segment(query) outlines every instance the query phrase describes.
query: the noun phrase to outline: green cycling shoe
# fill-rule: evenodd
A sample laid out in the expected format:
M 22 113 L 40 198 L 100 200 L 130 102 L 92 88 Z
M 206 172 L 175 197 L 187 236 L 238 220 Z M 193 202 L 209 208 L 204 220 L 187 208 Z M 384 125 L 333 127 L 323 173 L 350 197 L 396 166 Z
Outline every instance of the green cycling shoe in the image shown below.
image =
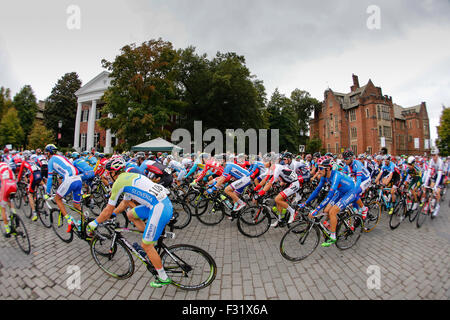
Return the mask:
M 331 245 L 336 243 L 337 239 L 328 238 L 328 239 L 320 245 L 323 247 L 330 247 Z
M 150 286 L 154 288 L 160 288 L 164 286 L 168 285 L 172 283 L 172 281 L 169 277 L 165 280 L 163 280 L 158 277 L 157 276 L 156 280 L 150 283 Z

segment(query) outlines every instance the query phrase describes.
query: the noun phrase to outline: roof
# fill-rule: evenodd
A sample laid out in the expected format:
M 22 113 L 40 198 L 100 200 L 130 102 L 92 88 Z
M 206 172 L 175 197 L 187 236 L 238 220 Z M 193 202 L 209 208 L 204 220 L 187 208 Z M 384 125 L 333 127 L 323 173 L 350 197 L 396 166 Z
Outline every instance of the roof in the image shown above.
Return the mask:
M 405 120 L 405 118 L 403 114 L 402 113 L 404 110 L 404 108 L 399 105 L 395 104 L 393 104 L 394 114 L 394 118 L 397 119 Z
M 367 86 L 368 85 L 364 85 L 364 86 L 357 88 L 356 90 L 349 93 L 343 93 L 335 92 L 330 89 L 330 91 L 334 94 L 332 95 L 338 96 L 343 98 L 342 107 L 345 111 L 346 110 L 359 106 L 359 102 L 358 98 L 355 102 L 351 102 L 351 98 L 355 95 L 362 95 Z
M 82 95 L 84 95 L 95 92 L 99 92 L 104 91 L 109 87 L 111 80 L 110 76 L 109 78 L 110 73 L 106 71 L 103 71 L 91 80 L 84 85 L 78 90 L 75 93 L 76 96 L 79 97 Z
M 177 146 L 161 138 L 158 138 L 151 140 L 132 147 L 130 151 L 172 151 L 173 148 L 177 148 L 182 149 Z

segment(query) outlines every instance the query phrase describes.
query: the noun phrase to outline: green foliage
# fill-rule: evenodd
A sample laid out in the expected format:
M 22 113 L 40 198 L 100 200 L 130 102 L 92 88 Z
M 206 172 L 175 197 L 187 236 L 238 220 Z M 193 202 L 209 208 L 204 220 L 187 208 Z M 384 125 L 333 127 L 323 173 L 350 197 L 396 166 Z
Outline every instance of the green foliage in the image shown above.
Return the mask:
M 316 152 L 322 152 L 323 154 L 322 146 L 322 142 L 320 138 L 318 137 L 312 137 L 314 138 L 309 139 L 306 144 L 306 153 L 308 153 L 312 154 Z
M 440 123 L 438 127 L 437 126 L 438 134 L 438 139 L 436 142 L 436 144 L 440 152 L 441 157 L 442 156 L 446 156 L 450 155 L 450 108 L 446 108 L 444 105 L 440 119 Z
M 47 144 L 55 143 L 55 137 L 54 133 L 43 125 L 41 121 L 35 120 L 33 124 L 32 129 L 28 136 L 28 142 L 27 149 L 36 150 L 34 149 L 40 148 L 43 150 Z
M 53 88 L 50 95 L 46 100 L 46 107 L 44 113 L 44 118 L 45 126 L 53 131 L 55 134 L 58 133 L 58 121 L 62 120 L 61 137 L 60 146 L 67 146 L 73 143 L 75 121 L 77 108 L 77 100 L 75 93 L 81 86 L 81 81 L 75 71 L 70 73 L 66 73 L 61 79 L 59 79 Z
M 10 96 L 10 89 L 2 87 L 0 89 L 0 120 L 2 119 L 4 114 L 8 111 L 12 104 L 12 102 Z
M 24 138 L 24 132 L 20 124 L 20 121 L 17 110 L 13 107 L 10 107 L 0 122 L 0 145 L 4 145 L 9 144 L 13 145 L 13 147 L 18 148 L 22 145 L 22 142 Z
M 112 62 L 102 61 L 103 67 L 109 70 L 113 79 L 110 87 L 105 93 L 103 99 L 106 104 L 101 114 L 113 113 L 113 118 L 104 118 L 99 121 L 100 126 L 110 129 L 119 139 L 125 141 L 118 148 L 128 149 L 132 146 L 147 140 L 149 136 L 154 137 L 158 136 L 169 137 L 171 133 L 164 127 L 169 124 L 170 116 L 178 113 L 183 106 L 178 99 L 178 88 L 176 88 L 174 67 L 179 58 L 171 43 L 160 40 L 149 40 L 138 47 L 134 44 L 123 47 L 119 56 Z
M 26 85 L 14 96 L 13 103 L 14 106 L 18 112 L 18 115 L 20 120 L 20 124 L 23 129 L 25 138 L 23 142 L 22 140 L 23 145 L 27 145 L 28 136 L 32 128 L 36 115 L 38 107 L 36 98 L 30 85 Z

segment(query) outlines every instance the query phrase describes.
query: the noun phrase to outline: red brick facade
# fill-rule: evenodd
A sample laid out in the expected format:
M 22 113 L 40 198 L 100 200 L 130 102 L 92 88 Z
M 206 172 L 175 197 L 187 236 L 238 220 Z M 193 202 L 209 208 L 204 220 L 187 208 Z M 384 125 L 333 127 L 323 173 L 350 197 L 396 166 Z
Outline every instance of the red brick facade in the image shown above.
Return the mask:
M 322 143 L 322 147 L 329 152 L 340 153 L 343 149 L 352 148 L 356 154 L 367 152 L 372 154 L 378 152 L 382 146 L 382 139 L 389 153 L 394 155 L 411 154 L 422 154 L 430 151 L 430 144 L 429 121 L 425 103 L 423 102 L 418 106 L 406 108 L 393 104 L 392 97 L 382 94 L 381 88 L 374 85 L 370 79 L 365 86 L 360 87 L 358 77 L 353 74 L 353 84 L 350 89 L 350 93 L 343 94 L 327 89 L 324 94 L 324 100 L 320 111 L 315 112 L 314 117 L 310 122 L 310 137 L 320 137 Z M 428 146 L 425 146 L 425 140 L 428 140 Z

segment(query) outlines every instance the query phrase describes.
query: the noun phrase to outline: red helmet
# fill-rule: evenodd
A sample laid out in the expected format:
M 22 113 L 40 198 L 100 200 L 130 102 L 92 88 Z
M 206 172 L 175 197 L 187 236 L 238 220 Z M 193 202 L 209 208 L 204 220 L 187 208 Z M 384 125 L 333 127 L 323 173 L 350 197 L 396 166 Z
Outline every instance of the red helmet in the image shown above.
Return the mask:
M 4 151 L 4 153 L 9 153 L 9 149 L 7 148 L 5 148 Z

